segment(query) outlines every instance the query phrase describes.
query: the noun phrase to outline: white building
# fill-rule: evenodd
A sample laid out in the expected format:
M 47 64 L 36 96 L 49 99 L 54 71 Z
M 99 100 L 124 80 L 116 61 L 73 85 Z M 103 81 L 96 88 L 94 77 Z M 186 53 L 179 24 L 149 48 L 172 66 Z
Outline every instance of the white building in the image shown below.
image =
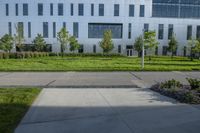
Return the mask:
M 27 46 L 33 43 L 32 41 L 38 33 L 43 35 L 47 43 L 51 45 L 53 52 L 57 52 L 60 50 L 60 46 L 57 41 L 56 36 L 57 32 L 64 26 L 68 29 L 69 33 L 77 38 L 82 47 L 78 52 L 103 52 L 98 43 L 101 39 L 103 34 L 103 30 L 107 29 L 111 29 L 113 33 L 113 39 L 115 47 L 113 52 L 120 53 L 131 56 L 132 55 L 137 55 L 137 52 L 134 51 L 132 47 L 135 38 L 142 34 L 142 30 L 156 30 L 158 41 L 160 42 L 156 54 L 163 55 L 167 54 L 166 49 L 169 39 L 173 32 L 174 32 L 179 43 L 179 46 L 177 51 L 177 55 L 185 55 L 187 54 L 185 46 L 187 45 L 187 40 L 191 37 L 200 37 L 200 0 L 0 0 L 0 37 L 7 33 L 13 35 L 16 33 L 15 25 L 19 24 L 23 25 L 24 36 Z

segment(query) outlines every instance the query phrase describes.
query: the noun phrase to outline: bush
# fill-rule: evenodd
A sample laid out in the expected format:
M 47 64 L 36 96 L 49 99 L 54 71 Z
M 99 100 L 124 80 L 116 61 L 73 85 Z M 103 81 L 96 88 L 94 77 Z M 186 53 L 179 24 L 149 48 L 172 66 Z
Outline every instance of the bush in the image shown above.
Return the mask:
M 3 53 L 3 59 L 9 59 L 9 53 Z
M 181 102 L 187 103 L 191 103 L 196 104 L 194 103 L 199 103 L 200 98 L 196 95 L 191 92 L 187 92 L 185 93 L 184 93 L 182 97 L 182 101 Z
M 0 53 L 0 59 L 3 59 L 3 53 Z
M 196 79 L 188 78 L 186 78 L 189 83 L 192 90 L 200 89 L 200 80 Z
M 78 56 L 76 57 L 87 57 L 89 56 L 92 57 L 90 56 L 95 57 L 123 57 L 123 55 L 114 53 L 103 54 L 101 53 L 64 53 L 64 56 L 74 57 Z M 61 53 L 49 53 L 49 56 L 57 56 L 57 55 L 61 56 Z
M 49 56 L 49 53 L 45 52 L 22 52 L 10 53 L 0 52 L 0 59 L 18 59 L 29 58 L 40 57 L 44 57 Z
M 181 88 L 182 86 L 182 84 L 180 82 L 173 79 L 171 80 L 169 80 L 165 82 L 161 83 L 160 88 L 165 88 L 170 89 Z

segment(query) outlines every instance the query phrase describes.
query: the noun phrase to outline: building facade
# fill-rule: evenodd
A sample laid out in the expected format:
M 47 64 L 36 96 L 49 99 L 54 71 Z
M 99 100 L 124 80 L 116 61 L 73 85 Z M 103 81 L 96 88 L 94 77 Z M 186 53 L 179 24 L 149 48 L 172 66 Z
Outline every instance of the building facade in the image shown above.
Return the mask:
M 90 53 L 98 53 L 103 51 L 99 46 L 99 42 L 102 38 L 104 29 L 111 29 L 113 36 L 114 48 L 112 52 L 115 53 L 119 53 L 130 56 L 137 55 L 137 52 L 133 50 L 133 45 L 135 38 L 142 34 L 144 28 L 145 31 L 151 30 L 155 30 L 159 44 L 154 54 L 163 55 L 167 55 L 167 47 L 169 39 L 173 33 L 175 34 L 179 44 L 176 54 L 185 56 L 189 54 L 186 48 L 187 43 L 189 38 L 200 38 L 200 0 L 13 0 L 0 0 L 0 37 L 7 33 L 8 34 L 12 35 L 16 34 L 16 25 L 21 25 L 23 28 L 23 34 L 25 38 L 25 45 L 31 45 L 33 40 L 38 33 L 43 35 L 47 43 L 51 48 L 52 52 L 60 52 L 60 47 L 56 37 L 57 33 L 62 27 L 66 27 L 70 34 L 76 37 L 81 45 L 79 52 Z

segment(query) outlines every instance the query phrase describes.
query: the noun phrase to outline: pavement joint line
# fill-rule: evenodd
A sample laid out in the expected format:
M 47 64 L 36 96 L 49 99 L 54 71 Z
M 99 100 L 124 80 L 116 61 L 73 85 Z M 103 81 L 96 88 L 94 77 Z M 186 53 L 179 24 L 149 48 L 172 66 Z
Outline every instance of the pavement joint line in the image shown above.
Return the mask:
M 131 75 L 140 80 L 142 80 L 142 78 L 141 78 L 132 72 L 130 72 Z
M 120 113 L 119 112 L 114 110 L 114 109 L 110 103 L 106 98 L 100 91 L 101 90 L 97 90 L 97 91 L 100 95 L 105 101 L 109 106 L 113 112 L 115 112 L 118 119 L 123 122 L 130 131 L 130 132 L 135 133 L 134 129 L 132 129 L 126 121 L 122 118 Z
M 54 80 L 50 81 L 50 82 L 45 85 L 48 86 L 56 81 L 57 80 Z

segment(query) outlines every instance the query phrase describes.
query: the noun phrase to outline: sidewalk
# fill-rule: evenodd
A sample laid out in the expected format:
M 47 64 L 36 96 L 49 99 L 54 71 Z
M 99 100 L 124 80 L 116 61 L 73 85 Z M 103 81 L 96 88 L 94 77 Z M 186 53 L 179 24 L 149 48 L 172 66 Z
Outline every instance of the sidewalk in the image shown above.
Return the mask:
M 173 78 L 180 81 L 185 84 L 187 84 L 186 77 L 195 78 L 200 78 L 200 72 L 2 72 L 4 73 L 0 73 L 0 87 L 17 87 L 15 86 L 21 87 L 19 86 L 26 87 L 31 87 L 35 86 L 36 87 L 51 88 L 55 87 L 64 88 L 79 88 L 83 87 L 92 88 L 104 87 L 111 88 L 116 88 L 125 87 L 123 88 L 139 87 L 144 88 L 149 87 L 153 84 L 167 80 Z
M 111 89 L 103 88 L 75 88 L 69 89 L 50 88 L 44 89 L 38 98 L 28 112 L 14 133 L 199 133 L 200 127 L 200 110 L 189 105 L 181 104 L 172 99 L 160 95 L 148 89 L 134 88 L 109 88 Z

